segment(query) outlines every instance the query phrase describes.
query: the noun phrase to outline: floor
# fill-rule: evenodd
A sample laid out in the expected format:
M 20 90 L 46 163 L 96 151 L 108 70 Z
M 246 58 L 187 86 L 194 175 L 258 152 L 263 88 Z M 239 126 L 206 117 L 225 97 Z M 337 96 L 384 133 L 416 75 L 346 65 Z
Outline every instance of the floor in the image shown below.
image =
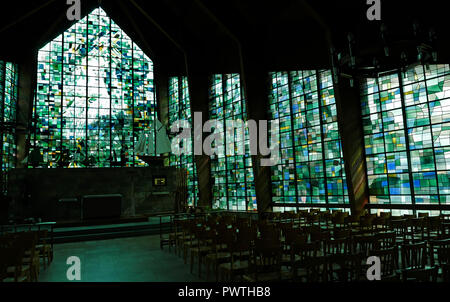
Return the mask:
M 67 259 L 72 256 L 76 256 L 80 259 L 81 267 L 81 282 L 201 282 L 199 278 L 189 272 L 189 266 L 184 264 L 182 258 L 169 251 L 166 246 L 162 251 L 159 244 L 159 235 L 134 237 L 105 240 L 58 244 L 54 246 L 54 259 L 50 266 L 44 270 L 42 266 L 39 278 L 39 282 L 77 282 L 67 280 L 66 274 L 71 265 L 66 264 Z

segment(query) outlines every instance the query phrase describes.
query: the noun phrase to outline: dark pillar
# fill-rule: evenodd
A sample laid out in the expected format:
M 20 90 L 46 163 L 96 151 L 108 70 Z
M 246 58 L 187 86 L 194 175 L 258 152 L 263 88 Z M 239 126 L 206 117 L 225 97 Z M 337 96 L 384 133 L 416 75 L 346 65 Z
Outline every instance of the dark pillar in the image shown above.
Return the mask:
M 255 59 L 252 55 L 247 52 L 242 52 L 243 57 L 241 69 L 241 84 L 243 85 L 244 97 L 247 104 L 248 119 L 255 120 L 258 125 L 260 120 L 269 120 L 268 113 L 268 74 L 264 69 L 259 67 L 261 61 Z M 258 155 L 253 155 L 252 160 L 258 211 L 260 213 L 268 211 L 272 211 L 271 203 L 272 199 L 271 180 L 271 167 L 267 166 L 261 166 L 260 161 L 262 157 L 258 147 Z
M 36 88 L 37 59 L 36 54 L 29 54 L 26 61 L 19 63 L 19 81 L 18 96 L 17 119 L 16 135 L 17 153 L 17 162 L 16 167 L 19 168 L 24 167 L 23 160 L 28 154 L 29 141 L 33 139 L 32 135 L 34 134 L 31 130 L 31 123 L 34 100 L 34 92 Z
M 154 74 L 155 74 L 156 98 L 158 102 L 157 111 L 158 109 L 158 117 L 161 123 L 167 127 L 169 126 L 168 124 L 169 120 L 168 113 L 169 108 L 168 91 L 168 84 L 169 78 L 166 70 L 164 70 L 161 66 L 155 65 Z
M 195 130 L 194 126 L 196 123 L 195 112 L 202 112 L 202 122 L 198 123 L 202 129 L 204 121 L 209 120 L 209 98 L 208 94 L 209 88 L 209 77 L 207 73 L 194 69 L 193 64 L 189 64 L 188 80 L 192 114 L 192 123 L 191 127 L 194 132 Z M 199 197 L 197 205 L 199 207 L 212 207 L 212 188 L 211 173 L 210 169 L 211 165 L 210 161 L 210 157 L 202 153 L 202 155 L 195 155 L 195 161 L 197 170 L 199 191 Z M 204 133 L 201 140 L 194 135 L 194 152 L 195 150 L 195 143 L 203 149 L 202 146 L 204 138 L 208 135 L 208 133 Z
M 356 80 L 353 87 L 350 86 L 349 80 L 340 78 L 338 84 L 335 84 L 335 93 L 337 108 L 339 125 L 341 136 L 346 175 L 351 209 L 353 214 L 357 214 L 363 209 L 369 198 L 366 170 L 364 137 L 361 114 L 360 98 L 358 88 L 360 84 Z

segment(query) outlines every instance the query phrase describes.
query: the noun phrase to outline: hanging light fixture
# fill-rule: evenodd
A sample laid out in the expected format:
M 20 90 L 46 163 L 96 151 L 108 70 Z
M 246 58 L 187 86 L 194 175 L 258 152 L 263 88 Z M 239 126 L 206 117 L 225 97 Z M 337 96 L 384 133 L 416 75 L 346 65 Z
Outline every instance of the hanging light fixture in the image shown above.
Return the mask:
M 377 76 L 378 74 L 398 70 L 406 71 L 411 67 L 421 64 L 427 66 L 432 63 L 437 62 L 438 56 L 436 44 L 437 40 L 437 34 L 433 26 L 425 31 L 423 26 L 418 20 L 414 20 L 412 24 L 412 38 L 406 34 L 395 39 L 387 25 L 382 22 L 379 28 L 379 34 L 381 49 L 374 55 L 373 51 L 358 51 L 357 40 L 354 34 L 350 32 L 347 35 L 346 47 L 340 50 L 332 46 L 330 50 L 332 70 L 335 83 L 338 83 L 340 78 L 345 78 L 349 80 L 350 86 L 354 86 L 354 80 L 358 78 L 364 78 Z

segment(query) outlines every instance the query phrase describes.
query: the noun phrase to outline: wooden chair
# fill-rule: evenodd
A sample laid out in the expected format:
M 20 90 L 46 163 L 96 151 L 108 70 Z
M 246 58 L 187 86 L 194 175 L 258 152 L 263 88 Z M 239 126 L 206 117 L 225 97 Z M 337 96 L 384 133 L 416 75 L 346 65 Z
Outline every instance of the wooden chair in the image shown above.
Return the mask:
M 427 254 L 427 246 L 426 242 L 419 242 L 421 243 L 403 244 L 401 247 L 401 254 L 402 266 L 403 270 L 420 269 L 424 269 L 426 266 L 428 261 Z
M 171 251 L 171 247 L 174 246 L 175 252 L 176 255 L 177 253 L 177 249 L 179 248 L 180 238 L 183 236 L 182 225 L 183 220 L 178 217 L 174 217 L 172 222 L 174 230 L 169 235 L 169 252 Z
M 346 212 L 335 212 L 333 216 L 332 214 L 331 221 L 334 229 L 339 228 L 341 228 L 345 226 L 345 220 L 348 216 L 348 213 Z
M 229 262 L 231 258 L 231 254 L 226 250 L 226 246 L 227 242 L 231 242 L 234 241 L 235 229 L 231 228 L 231 229 L 226 228 L 221 230 L 217 230 L 217 236 L 212 237 L 213 243 L 213 247 L 212 252 L 205 256 L 206 272 L 206 280 L 209 280 L 210 271 L 210 267 L 213 266 L 215 275 L 216 283 L 219 278 L 219 272 L 218 268 L 220 264 L 224 263 Z
M 445 251 L 450 251 L 450 239 L 440 239 L 438 240 L 431 240 L 429 241 L 430 251 L 430 262 L 432 266 L 436 264 L 440 266 L 442 264 L 446 263 Z
M 48 234 L 48 230 L 42 230 L 38 231 L 35 231 L 37 238 L 37 242 L 36 249 L 39 255 L 39 257 L 43 259 L 44 269 L 48 266 L 49 266 L 53 259 L 53 250 L 51 244 L 48 242 L 49 238 Z
M 370 256 L 375 256 L 379 257 L 380 261 L 381 269 L 381 279 L 385 281 L 394 281 L 392 280 L 399 281 L 398 271 L 399 267 L 398 258 L 398 249 L 396 245 L 392 247 L 378 250 L 374 250 L 370 252 Z
M 298 232 L 293 232 L 288 235 L 286 242 L 284 243 L 288 245 L 288 247 L 284 249 L 283 248 L 282 257 L 282 266 L 284 267 L 288 267 L 292 269 L 292 246 L 296 246 L 306 244 L 307 242 L 307 235 L 303 233 L 304 234 L 296 233 Z
M 436 266 L 432 267 L 424 268 L 412 270 L 405 270 L 403 273 L 403 281 L 406 282 L 412 281 L 415 282 L 433 282 L 433 283 L 437 281 L 438 272 L 438 268 L 439 267 Z
M 339 239 L 329 239 L 324 241 L 324 256 L 341 255 L 347 255 L 351 254 L 351 243 L 350 238 L 341 238 Z
M 3 269 L 4 271 L 6 266 L 6 272 L 7 273 L 3 272 L 3 282 L 26 282 L 30 281 L 30 267 L 23 264 L 24 250 L 20 247 L 16 246 L 12 247 L 4 248 L 0 249 L 0 261 L 3 265 Z
M 378 239 L 376 235 L 354 235 L 353 238 L 352 243 L 353 241 L 352 252 L 354 254 L 360 254 L 365 257 L 369 257 L 370 251 L 379 249 L 379 244 Z
M 349 228 L 359 229 L 360 217 L 360 215 L 351 215 L 345 218 L 345 225 Z
M 426 227 L 427 233 L 426 231 L 427 240 L 432 240 L 441 239 L 441 217 L 439 216 L 430 216 L 426 221 Z
M 38 281 L 38 278 L 40 270 L 40 260 L 39 253 L 36 249 L 37 238 L 37 233 L 33 232 L 25 232 L 23 233 L 19 233 L 14 245 L 24 250 L 23 263 L 23 267 L 29 267 L 30 275 L 30 281 Z
M 442 278 L 443 282 L 450 282 L 450 263 L 446 263 L 448 264 L 445 264 L 441 266 L 442 270 Z
M 274 240 L 260 239 L 256 241 L 256 242 L 249 260 L 249 274 L 243 275 L 243 280 L 249 282 L 255 281 L 258 282 L 280 281 L 290 277 L 290 275 L 282 273 L 281 266 L 281 248 L 280 243 Z
M 336 239 L 340 239 L 347 238 L 351 239 L 352 235 L 352 230 L 349 228 L 340 228 L 336 229 L 333 229 L 333 238 Z
M 326 257 L 319 256 L 320 245 L 317 241 L 315 242 L 307 243 L 293 244 L 291 248 L 291 255 L 292 277 L 293 281 L 302 282 L 304 281 L 309 282 L 328 281 L 327 272 L 327 263 Z
M 195 247 L 191 247 L 190 252 L 191 257 L 190 260 L 190 272 L 193 273 L 194 260 L 197 259 L 198 269 L 198 274 L 201 278 L 202 263 L 202 259 L 213 250 L 213 245 L 212 243 L 213 239 L 216 235 L 215 230 L 209 228 L 203 225 L 198 227 L 195 233 L 195 237 L 197 238 L 197 244 Z
M 395 232 L 393 231 L 390 231 L 386 232 L 381 232 L 375 235 L 377 237 L 378 243 L 380 249 L 388 249 L 396 246 L 396 240 L 397 236 Z
M 329 209 L 325 211 L 321 211 L 319 215 L 320 215 L 319 220 L 321 226 L 325 227 L 325 229 L 329 229 L 329 228 L 332 224 L 332 217 L 333 217 Z
M 390 226 L 392 230 L 396 233 L 396 241 L 400 244 L 407 243 L 407 219 L 394 219 L 390 221 Z
M 372 222 L 373 228 L 379 231 L 386 231 L 387 229 L 387 225 L 386 220 L 387 222 L 387 217 L 385 216 L 378 216 L 380 217 L 375 217 Z
M 313 213 L 309 213 L 306 217 L 306 225 L 310 227 L 314 226 L 315 224 L 317 225 L 319 221 L 319 215 L 317 215 L 314 211 Z
M 411 242 L 417 242 L 424 241 L 425 239 L 425 233 L 426 227 L 425 225 L 426 221 L 424 217 L 419 217 L 421 218 L 412 218 L 407 220 L 407 236 L 409 236 L 410 243 Z
M 374 227 L 373 222 L 375 220 L 376 216 L 375 214 L 367 214 L 369 215 L 361 216 L 360 221 L 359 228 L 360 234 L 371 233 L 374 231 Z
M 199 225 L 201 225 L 201 222 L 195 219 L 190 219 L 185 221 L 185 224 L 183 230 L 183 235 L 181 241 L 182 242 L 183 254 L 184 263 L 186 264 L 187 262 L 187 258 L 189 250 L 193 247 L 197 246 L 198 242 L 197 243 L 198 239 L 196 237 L 196 231 Z
M 328 280 L 336 282 L 353 282 L 361 280 L 363 276 L 362 262 L 363 258 L 362 254 L 352 254 L 348 253 L 346 254 L 342 253 L 327 255 L 328 261 Z
M 240 232 L 235 236 L 231 238 L 226 242 L 226 251 L 230 253 L 230 258 L 229 262 L 221 263 L 218 268 L 220 276 L 222 281 L 227 280 L 234 280 L 236 276 L 241 276 L 248 272 L 249 265 L 248 261 L 252 247 L 252 238 L 255 236 L 245 232 Z
M 308 231 L 310 235 L 310 241 L 313 242 L 318 242 L 320 247 L 320 250 L 323 251 L 324 249 L 324 242 L 331 239 L 331 232 L 322 230 L 320 227 L 314 226 L 310 228 L 309 227 Z

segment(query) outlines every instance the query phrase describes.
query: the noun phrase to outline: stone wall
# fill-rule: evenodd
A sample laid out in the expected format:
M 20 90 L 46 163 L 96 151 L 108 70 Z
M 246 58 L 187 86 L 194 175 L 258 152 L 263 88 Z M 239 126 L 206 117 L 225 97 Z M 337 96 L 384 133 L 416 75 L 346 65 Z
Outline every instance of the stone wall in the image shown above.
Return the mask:
M 143 167 L 141 168 L 81 168 L 69 169 L 65 168 L 57 169 L 14 169 L 10 171 L 9 178 L 8 191 L 11 198 L 10 211 L 10 216 L 26 218 L 31 217 L 47 220 L 74 220 L 73 211 L 80 211 L 79 201 L 83 195 L 116 194 L 122 194 L 122 217 L 131 217 L 136 215 L 175 211 L 176 169 L 172 167 Z M 167 178 L 166 186 L 153 186 L 153 176 L 162 176 Z M 70 199 L 77 198 L 78 202 L 59 202 L 60 199 Z M 61 210 L 62 207 L 72 207 L 71 209 Z M 66 214 L 72 211 L 72 215 Z

